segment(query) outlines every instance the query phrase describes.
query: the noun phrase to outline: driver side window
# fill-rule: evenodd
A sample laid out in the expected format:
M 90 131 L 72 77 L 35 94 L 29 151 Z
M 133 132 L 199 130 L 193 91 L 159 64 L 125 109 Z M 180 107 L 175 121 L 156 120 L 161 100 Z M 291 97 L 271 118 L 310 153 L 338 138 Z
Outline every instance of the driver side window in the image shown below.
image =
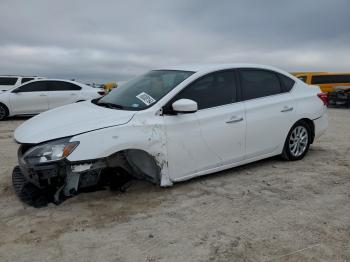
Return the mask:
M 48 86 L 46 81 L 36 81 L 38 82 L 33 82 L 26 84 L 23 85 L 15 90 L 17 92 L 41 92 L 48 91 Z
M 182 99 L 190 99 L 198 103 L 198 110 L 229 104 L 235 102 L 237 97 L 236 94 L 236 79 L 235 74 L 233 70 L 226 70 L 208 74 L 195 81 L 188 86 L 178 94 L 171 100 L 170 105 L 177 100 Z

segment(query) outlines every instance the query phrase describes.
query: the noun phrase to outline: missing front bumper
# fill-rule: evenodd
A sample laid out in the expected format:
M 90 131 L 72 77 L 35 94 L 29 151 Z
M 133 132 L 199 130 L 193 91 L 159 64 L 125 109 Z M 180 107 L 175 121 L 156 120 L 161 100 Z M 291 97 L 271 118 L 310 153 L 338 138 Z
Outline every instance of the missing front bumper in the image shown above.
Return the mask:
M 24 162 L 22 156 L 26 148 L 20 147 L 18 154 L 19 162 L 19 167 L 15 167 L 13 174 L 13 185 L 17 194 L 22 201 L 33 206 L 40 192 L 44 193 L 46 201 L 58 204 L 70 197 L 77 195 L 79 192 L 103 189 L 107 186 L 124 192 L 134 178 L 148 181 L 155 184 L 159 184 L 160 176 L 160 169 L 152 157 L 146 153 L 139 150 L 132 150 L 122 151 L 105 158 L 88 161 L 88 160 L 77 162 L 70 162 L 65 159 L 55 162 L 32 165 Z
M 105 189 L 107 185 L 112 189 L 124 192 L 129 185 L 133 177 L 123 170 L 119 168 L 106 168 L 103 163 L 96 163 L 91 165 L 87 170 L 81 169 L 82 164 L 76 165 L 58 163 L 54 165 L 36 167 L 18 166 L 15 167 L 12 174 L 12 179 L 14 190 L 21 201 L 33 207 L 41 207 L 45 206 L 49 203 L 59 204 L 68 198 L 72 197 L 82 192 L 88 192 Z

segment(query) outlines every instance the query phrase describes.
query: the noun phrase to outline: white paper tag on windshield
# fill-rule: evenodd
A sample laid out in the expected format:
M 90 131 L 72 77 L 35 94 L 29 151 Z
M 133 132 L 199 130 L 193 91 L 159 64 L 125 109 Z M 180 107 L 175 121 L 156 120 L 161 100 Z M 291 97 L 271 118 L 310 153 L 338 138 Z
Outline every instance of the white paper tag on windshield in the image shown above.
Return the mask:
M 156 100 L 152 97 L 146 93 L 144 92 L 141 93 L 136 96 L 139 100 L 140 100 L 145 104 L 148 106 L 149 105 L 155 102 Z

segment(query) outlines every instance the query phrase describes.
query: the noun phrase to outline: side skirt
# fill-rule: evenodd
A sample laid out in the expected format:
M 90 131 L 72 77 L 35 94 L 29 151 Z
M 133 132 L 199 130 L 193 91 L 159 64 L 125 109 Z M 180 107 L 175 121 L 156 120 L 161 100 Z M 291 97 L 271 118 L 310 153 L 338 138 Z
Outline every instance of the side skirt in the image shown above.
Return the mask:
M 270 157 L 279 155 L 281 153 L 272 152 L 274 153 L 270 153 L 247 159 L 237 162 L 225 165 L 210 169 L 194 173 L 183 177 L 172 179 L 170 179 L 174 182 L 179 182 L 184 181 L 197 177 L 202 176 L 213 173 L 221 171 L 235 167 L 250 163 Z

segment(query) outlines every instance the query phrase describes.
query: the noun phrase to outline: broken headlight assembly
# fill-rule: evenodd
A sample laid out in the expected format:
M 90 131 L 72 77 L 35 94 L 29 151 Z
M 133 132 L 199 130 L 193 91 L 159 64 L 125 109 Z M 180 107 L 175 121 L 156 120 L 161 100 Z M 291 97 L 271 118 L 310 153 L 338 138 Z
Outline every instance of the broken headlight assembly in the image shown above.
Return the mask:
M 70 138 L 64 138 L 39 145 L 35 146 L 27 151 L 22 158 L 24 162 L 31 165 L 42 164 L 57 161 L 63 159 L 72 153 L 77 146 L 78 146 L 79 142 L 75 141 L 73 142 L 69 142 Z

